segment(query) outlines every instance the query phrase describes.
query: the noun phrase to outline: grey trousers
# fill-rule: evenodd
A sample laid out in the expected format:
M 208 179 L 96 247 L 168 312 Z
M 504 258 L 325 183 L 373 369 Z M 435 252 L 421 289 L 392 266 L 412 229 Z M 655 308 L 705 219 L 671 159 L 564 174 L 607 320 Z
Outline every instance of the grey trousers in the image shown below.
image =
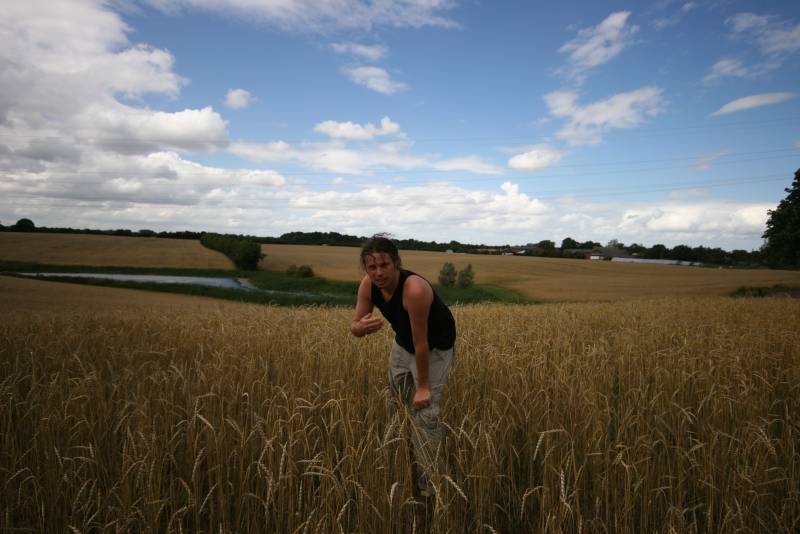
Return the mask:
M 433 481 L 437 481 L 437 474 L 444 470 L 444 457 L 441 450 L 443 432 L 440 425 L 440 406 L 443 389 L 450 371 L 454 364 L 454 348 L 445 350 L 430 349 L 428 378 L 431 395 L 431 404 L 424 409 L 416 410 L 413 405 L 413 398 L 418 385 L 418 377 L 415 356 L 394 342 L 389 357 L 387 399 L 390 418 L 410 416 L 411 422 L 410 428 L 411 440 L 410 448 L 413 490 L 415 497 L 432 497 L 435 493 Z

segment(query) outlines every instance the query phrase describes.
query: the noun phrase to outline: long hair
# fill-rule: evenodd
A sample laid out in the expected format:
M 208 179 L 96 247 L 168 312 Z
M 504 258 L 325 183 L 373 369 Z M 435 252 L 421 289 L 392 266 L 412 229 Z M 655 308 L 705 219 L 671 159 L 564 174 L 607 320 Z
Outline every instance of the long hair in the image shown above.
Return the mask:
M 389 255 L 396 267 L 401 267 L 401 262 L 398 249 L 396 245 L 392 240 L 382 236 L 373 236 L 361 246 L 360 259 L 362 270 L 366 267 L 365 261 L 367 256 L 376 253 L 385 253 Z

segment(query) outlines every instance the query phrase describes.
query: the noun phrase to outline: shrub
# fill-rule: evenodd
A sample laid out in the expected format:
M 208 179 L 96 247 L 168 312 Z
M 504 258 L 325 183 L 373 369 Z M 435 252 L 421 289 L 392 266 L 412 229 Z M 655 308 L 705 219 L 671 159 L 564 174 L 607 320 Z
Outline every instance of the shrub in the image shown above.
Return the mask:
M 226 235 L 206 233 L 200 237 L 201 244 L 207 248 L 221 252 L 233 261 L 237 268 L 247 270 L 253 270 L 257 269 L 258 263 L 265 256 L 261 251 L 260 244 L 252 240 Z
M 308 265 L 300 265 L 297 270 L 297 276 L 301 278 L 307 278 L 314 277 L 314 273 L 312 268 Z
M 468 266 L 458 272 L 457 279 L 457 283 L 458 287 L 463 288 L 468 288 L 474 286 L 474 272 L 470 263 Z
M 439 274 L 438 280 L 440 285 L 447 287 L 455 286 L 456 278 L 456 270 L 454 265 L 449 262 L 445 262 Z
M 308 265 L 302 265 L 298 266 L 294 265 L 291 265 L 286 272 L 288 275 L 297 277 L 302 278 L 309 278 L 314 277 L 314 273 L 312 268 Z

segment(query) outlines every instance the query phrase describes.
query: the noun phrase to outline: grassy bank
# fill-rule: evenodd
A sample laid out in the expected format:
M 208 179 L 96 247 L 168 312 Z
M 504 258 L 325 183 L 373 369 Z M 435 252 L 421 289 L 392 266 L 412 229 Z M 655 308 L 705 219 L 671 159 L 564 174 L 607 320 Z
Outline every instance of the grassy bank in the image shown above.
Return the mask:
M 283 272 L 211 269 L 84 266 L 49 265 L 29 262 L 0 261 L 0 272 L 11 274 L 21 272 L 40 273 L 40 278 L 49 280 L 99 286 L 128 288 L 211 297 L 243 302 L 292 306 L 307 305 L 351 306 L 355 301 L 357 282 L 330 280 L 321 277 L 303 278 L 288 275 Z M 244 278 L 264 292 L 247 291 L 198 285 L 118 281 L 112 280 L 60 277 L 47 277 L 47 273 L 139 274 L 208 277 Z M 527 303 L 531 301 L 510 290 L 488 285 L 463 289 L 434 286 L 447 304 L 491 302 Z

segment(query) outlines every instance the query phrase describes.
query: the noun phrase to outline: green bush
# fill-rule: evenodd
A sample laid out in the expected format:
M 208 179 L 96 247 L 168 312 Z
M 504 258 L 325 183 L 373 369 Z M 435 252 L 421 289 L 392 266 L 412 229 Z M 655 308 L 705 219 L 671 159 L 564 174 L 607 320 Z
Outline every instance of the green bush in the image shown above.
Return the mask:
M 288 275 L 293 276 L 300 278 L 310 278 L 314 277 L 314 273 L 312 268 L 308 265 L 302 265 L 298 266 L 294 265 L 291 265 L 286 272 Z
M 446 287 L 451 287 L 455 285 L 456 279 L 456 270 L 454 265 L 449 262 L 445 262 L 439 274 L 438 280 L 440 285 Z
M 468 266 L 458 272 L 457 279 L 457 283 L 458 287 L 463 288 L 468 288 L 474 286 L 474 272 L 470 263 Z
M 261 251 L 261 246 L 257 242 L 235 236 L 208 233 L 204 233 L 200 238 L 201 244 L 207 248 L 221 252 L 233 261 L 237 268 L 245 270 L 256 270 L 261 259 L 265 256 Z

